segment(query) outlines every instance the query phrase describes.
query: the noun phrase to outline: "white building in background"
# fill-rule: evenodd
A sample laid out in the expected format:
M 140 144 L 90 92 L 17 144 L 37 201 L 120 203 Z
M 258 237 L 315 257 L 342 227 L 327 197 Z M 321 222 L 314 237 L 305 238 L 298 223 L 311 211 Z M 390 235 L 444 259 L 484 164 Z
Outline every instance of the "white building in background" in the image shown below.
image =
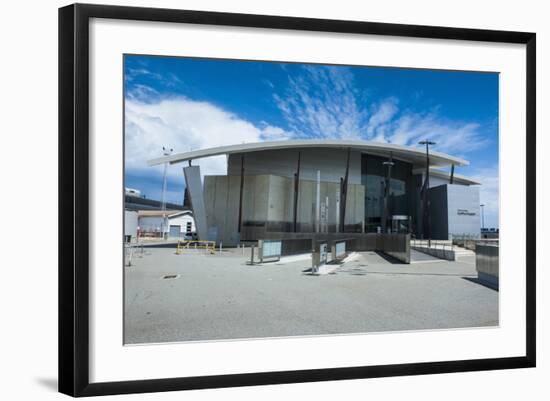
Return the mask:
M 180 211 L 166 210 L 168 211 L 154 210 L 141 210 L 137 212 L 138 216 L 138 229 L 141 236 L 165 236 L 169 238 L 179 238 L 192 237 L 196 232 L 195 222 L 193 216 L 192 211 L 188 210 Z

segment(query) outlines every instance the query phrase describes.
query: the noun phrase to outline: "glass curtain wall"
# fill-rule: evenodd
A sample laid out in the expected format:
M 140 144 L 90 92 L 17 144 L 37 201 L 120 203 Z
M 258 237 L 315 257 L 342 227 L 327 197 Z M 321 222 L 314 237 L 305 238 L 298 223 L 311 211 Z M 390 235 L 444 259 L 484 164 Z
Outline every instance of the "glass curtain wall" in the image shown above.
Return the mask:
M 389 156 L 385 157 L 363 154 L 361 161 L 361 182 L 365 189 L 365 232 L 380 232 L 382 228 L 382 219 L 384 204 L 384 197 L 385 183 L 388 167 L 382 163 L 388 161 Z M 393 215 L 409 216 L 411 214 L 409 210 L 409 195 L 407 189 L 407 184 L 411 177 L 412 173 L 412 164 L 395 160 L 392 168 L 388 200 L 388 219 Z M 391 228 L 391 221 L 389 225 Z

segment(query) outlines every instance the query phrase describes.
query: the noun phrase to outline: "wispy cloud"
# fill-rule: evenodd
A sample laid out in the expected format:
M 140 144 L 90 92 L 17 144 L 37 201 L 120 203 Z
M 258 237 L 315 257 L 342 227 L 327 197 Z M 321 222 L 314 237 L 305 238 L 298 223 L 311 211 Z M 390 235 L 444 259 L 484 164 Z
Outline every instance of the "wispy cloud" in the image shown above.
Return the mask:
M 357 139 L 361 137 L 362 129 L 367 121 L 367 112 L 357 104 L 357 92 L 353 85 L 353 76 L 349 70 L 332 67 L 321 68 L 317 67 L 303 67 L 303 74 L 295 75 L 288 75 L 288 87 L 283 95 L 274 94 L 274 99 L 292 131 L 296 137 L 319 138 L 350 138 Z
M 153 82 L 157 85 L 159 85 L 168 89 L 180 87 L 184 85 L 184 82 L 174 73 L 161 74 L 150 70 L 144 66 L 141 66 L 136 68 L 128 67 L 125 70 L 125 74 L 124 78 L 127 84 L 130 88 L 129 92 L 133 93 L 139 90 L 140 87 L 144 87 L 151 88 L 143 83 L 145 82 Z
M 391 122 L 387 129 L 387 133 L 382 139 L 387 142 L 404 145 L 415 145 L 420 141 L 429 139 L 437 143 L 436 150 L 457 154 L 458 153 L 462 154 L 477 150 L 486 146 L 490 143 L 489 139 L 480 133 L 480 124 L 472 122 L 451 121 L 440 117 L 435 113 L 421 113 L 405 112 Z
M 476 122 L 453 121 L 440 116 L 436 108 L 427 112 L 417 112 L 410 110 L 400 110 L 398 98 L 390 97 L 374 102 L 369 100 L 368 94 L 357 89 L 353 74 L 349 68 L 339 67 L 318 67 L 304 66 L 299 73 L 288 74 L 288 84 L 285 92 L 273 94 L 274 101 L 284 117 L 295 137 L 371 140 L 413 146 L 423 139 L 429 138 L 437 143 L 436 149 L 441 151 L 461 154 L 480 149 L 488 145 L 489 141 L 480 130 L 480 124 Z
M 147 85 L 141 84 L 133 84 L 126 94 L 127 99 L 136 101 L 145 102 L 154 102 L 160 98 L 160 93 L 155 89 Z
M 126 68 L 125 75 L 125 79 L 130 82 L 134 81 L 136 78 L 140 77 L 144 77 L 144 76 L 160 80 L 163 78 L 161 74 L 153 72 L 144 67 L 140 67 L 138 68 Z

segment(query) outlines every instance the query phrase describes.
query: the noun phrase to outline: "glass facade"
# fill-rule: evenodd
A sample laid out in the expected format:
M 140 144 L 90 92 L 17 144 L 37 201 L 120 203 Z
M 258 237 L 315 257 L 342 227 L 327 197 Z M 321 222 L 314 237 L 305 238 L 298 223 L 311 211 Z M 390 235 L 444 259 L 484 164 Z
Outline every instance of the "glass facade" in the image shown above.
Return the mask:
M 387 172 L 388 167 L 383 164 L 388 158 L 378 156 L 363 154 L 361 160 L 361 184 L 365 186 L 365 232 L 376 232 L 382 229 L 382 217 L 384 210 L 384 195 Z M 393 215 L 403 215 L 408 216 L 411 214 L 409 210 L 409 191 L 407 190 L 412 173 L 412 165 L 398 160 L 394 160 L 394 164 L 392 168 L 389 188 L 388 203 L 388 219 Z

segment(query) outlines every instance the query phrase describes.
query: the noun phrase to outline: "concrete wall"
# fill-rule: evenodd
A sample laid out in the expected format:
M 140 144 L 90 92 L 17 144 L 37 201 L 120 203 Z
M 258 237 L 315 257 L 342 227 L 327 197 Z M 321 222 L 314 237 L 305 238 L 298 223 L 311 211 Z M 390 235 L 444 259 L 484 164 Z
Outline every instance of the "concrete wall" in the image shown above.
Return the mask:
M 183 168 L 186 184 L 187 193 L 189 194 L 190 201 L 195 221 L 198 238 L 202 240 L 208 239 L 207 224 L 204 200 L 204 195 L 199 166 L 189 166 Z
M 346 247 L 347 251 L 381 251 L 395 258 L 404 263 L 410 263 L 410 234 L 387 234 L 365 233 L 299 233 L 277 232 L 268 232 L 262 239 L 282 240 L 283 255 L 311 252 L 313 248 L 313 244 L 319 241 L 325 241 L 329 243 L 329 249 L 334 241 L 346 240 Z
M 478 279 L 490 286 L 498 289 L 499 283 L 499 247 L 494 245 L 484 245 L 476 244 L 476 269 L 478 273 Z
M 238 232 L 239 222 L 238 221 L 241 176 L 206 176 L 204 182 L 206 219 L 211 240 L 220 241 L 227 245 L 236 245 L 241 240 L 254 240 L 265 237 L 265 232 L 293 232 L 294 198 L 294 179 L 270 175 L 249 176 L 245 174 L 244 178 L 241 233 Z M 297 229 L 301 232 L 312 232 L 316 230 L 316 201 L 317 181 L 301 180 L 299 187 Z M 337 228 L 340 184 L 329 182 L 320 182 L 320 203 L 325 217 L 321 221 L 320 230 L 324 232 L 336 232 Z M 345 221 L 347 230 L 361 232 L 364 215 L 364 186 L 352 184 L 348 186 Z
M 455 251 L 450 248 L 443 247 L 439 248 L 433 247 L 429 247 L 426 245 L 413 245 L 412 249 L 438 258 L 451 261 L 457 261 L 457 255 Z
M 317 169 L 321 171 L 321 181 L 339 183 L 341 177 L 345 176 L 348 151 L 344 148 L 340 149 L 316 148 L 299 149 L 301 153 L 300 179 L 316 181 Z M 245 175 L 272 175 L 293 178 L 297 170 L 298 158 L 298 150 L 286 150 L 273 150 L 245 153 L 244 158 Z M 356 184 L 361 184 L 361 152 L 352 150 L 350 154 L 349 177 L 349 183 Z M 231 154 L 228 158 L 228 175 L 241 176 L 241 154 Z
M 411 263 L 410 262 L 410 234 L 386 234 L 382 236 L 382 246 L 380 250 L 385 253 L 407 264 Z
M 240 177 L 218 176 L 207 176 L 204 178 L 205 206 L 208 236 L 209 240 L 221 241 L 225 244 L 235 244 L 239 242 L 240 238 L 238 230 L 239 196 L 240 198 Z M 251 193 L 245 185 L 245 187 L 243 203 L 249 205 L 255 201 L 255 196 L 260 194 Z M 245 184 L 247 184 L 251 180 L 245 180 Z M 257 179 L 257 177 L 249 177 L 252 178 Z

